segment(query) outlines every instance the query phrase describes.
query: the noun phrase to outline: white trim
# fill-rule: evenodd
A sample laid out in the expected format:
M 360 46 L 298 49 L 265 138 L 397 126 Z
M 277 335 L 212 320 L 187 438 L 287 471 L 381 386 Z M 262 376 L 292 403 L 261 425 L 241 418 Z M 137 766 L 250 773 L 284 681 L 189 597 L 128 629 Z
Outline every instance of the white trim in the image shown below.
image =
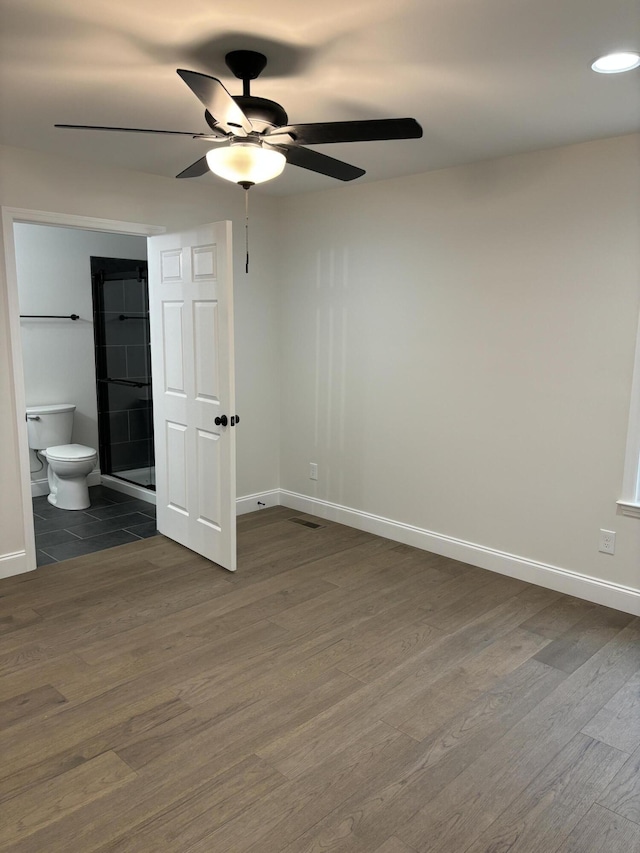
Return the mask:
M 640 518 L 640 502 L 628 501 L 624 501 L 620 500 L 616 502 L 620 510 L 621 514 L 627 516 L 632 517 L 636 517 Z
M 0 555 L 0 579 L 6 578 L 33 570 L 28 560 L 26 550 L 16 552 Z
M 347 507 L 280 489 L 280 503 L 293 509 L 340 523 L 466 563 L 603 605 L 640 616 L 640 590 L 600 580 L 579 573 L 448 536 Z
M 156 506 L 156 496 L 155 492 L 142 486 L 126 482 L 116 477 L 109 475 L 101 475 L 99 482 L 112 490 L 122 493 L 147 502 Z
M 43 211 L 9 207 L 2 207 L 3 217 L 11 217 L 11 226 L 16 222 L 36 224 L 46 224 L 58 227 L 66 227 L 81 230 L 86 230 L 127 234 L 134 236 L 152 236 L 166 233 L 166 228 L 162 226 L 147 225 L 142 223 L 130 222 Z
M 633 505 L 640 506 L 640 319 L 639 317 L 631 395 L 623 480 L 621 500 L 617 502 L 622 508 L 623 514 L 640 516 L 640 512 L 625 511 L 625 507 L 633 510 Z
M 14 218 L 12 209 L 2 208 L 2 237 L 4 261 L 4 271 L 6 275 L 6 292 L 13 385 L 13 399 L 17 424 L 17 431 L 21 492 L 24 545 L 24 558 L 26 566 L 15 570 L 16 574 L 37 568 L 34 525 L 30 486 L 31 475 L 26 423 L 26 404 L 20 324 L 20 316 L 14 233 Z
M 279 489 L 267 491 L 236 498 L 236 514 L 241 515 L 256 511 L 268 507 L 280 505 L 280 499 L 281 493 Z
M 37 497 L 44 496 L 49 494 L 48 479 L 42 479 L 38 480 L 31 480 L 31 494 L 32 498 Z
M 34 570 L 36 566 L 35 538 L 31 497 L 31 476 L 28 443 L 24 417 L 26 406 L 19 309 L 19 302 L 14 233 L 14 223 L 23 222 L 73 228 L 83 230 L 102 231 L 148 237 L 167 232 L 165 227 L 129 222 L 103 219 L 60 213 L 2 206 L 1 210 L 2 220 L 2 244 L 0 250 L 4 255 L 4 264 L 0 256 L 0 278 L 6 272 L 6 294 L 13 382 L 13 402 L 15 406 L 20 471 L 22 511 L 25 551 L 15 553 L 23 556 L 23 567 L 12 570 L 13 574 Z

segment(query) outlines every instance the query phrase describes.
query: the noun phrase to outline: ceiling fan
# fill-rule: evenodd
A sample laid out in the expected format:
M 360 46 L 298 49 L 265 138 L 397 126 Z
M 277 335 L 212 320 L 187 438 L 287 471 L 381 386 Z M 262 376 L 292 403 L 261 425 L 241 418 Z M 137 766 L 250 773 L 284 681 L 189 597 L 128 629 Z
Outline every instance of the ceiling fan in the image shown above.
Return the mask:
M 304 147 L 309 145 L 350 142 L 418 138 L 422 137 L 422 129 L 415 119 L 407 118 L 345 121 L 290 125 L 285 111 L 277 102 L 250 95 L 250 81 L 258 77 L 268 62 L 263 54 L 249 50 L 237 50 L 226 54 L 225 61 L 232 73 L 243 82 L 243 95 L 232 96 L 218 79 L 197 72 L 180 69 L 176 72 L 205 107 L 205 119 L 209 128 L 209 133 L 192 133 L 181 131 L 57 124 L 57 128 L 189 136 L 194 139 L 203 140 L 215 146 L 202 157 L 178 174 L 177 178 L 199 177 L 211 170 L 222 178 L 238 183 L 246 189 L 257 183 L 272 179 L 281 173 L 287 163 L 343 181 L 351 181 L 365 174 L 365 170 Z

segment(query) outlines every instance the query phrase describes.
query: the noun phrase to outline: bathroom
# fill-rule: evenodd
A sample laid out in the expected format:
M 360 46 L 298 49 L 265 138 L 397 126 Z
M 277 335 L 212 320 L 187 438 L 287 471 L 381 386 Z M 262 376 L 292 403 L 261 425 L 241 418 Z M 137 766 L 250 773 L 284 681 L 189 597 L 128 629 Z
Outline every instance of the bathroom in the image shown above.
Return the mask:
M 43 565 L 155 534 L 153 436 L 146 272 L 147 238 L 135 236 L 16 222 L 14 228 L 26 405 L 31 418 L 34 406 L 74 404 L 71 444 L 82 446 L 91 505 L 61 510 L 49 496 L 52 488 L 48 475 L 49 466 L 43 451 L 29 450 L 38 565 Z

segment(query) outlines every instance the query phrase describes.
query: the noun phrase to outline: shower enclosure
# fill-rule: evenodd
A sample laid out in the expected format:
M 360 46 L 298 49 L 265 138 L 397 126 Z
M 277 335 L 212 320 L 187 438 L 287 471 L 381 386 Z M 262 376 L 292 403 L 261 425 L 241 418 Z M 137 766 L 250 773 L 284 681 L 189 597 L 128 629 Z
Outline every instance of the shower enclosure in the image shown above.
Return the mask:
M 101 472 L 135 485 L 155 490 L 155 478 L 148 300 L 147 261 L 92 257 L 91 259 L 100 464 Z

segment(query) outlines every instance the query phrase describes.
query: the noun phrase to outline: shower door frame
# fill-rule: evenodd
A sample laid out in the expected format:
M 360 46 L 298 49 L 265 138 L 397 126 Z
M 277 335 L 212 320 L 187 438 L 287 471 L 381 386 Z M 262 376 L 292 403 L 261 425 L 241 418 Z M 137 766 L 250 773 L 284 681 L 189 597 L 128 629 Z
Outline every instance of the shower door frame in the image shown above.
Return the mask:
M 111 385 L 105 384 L 115 381 L 108 378 L 107 359 L 105 351 L 107 336 L 105 320 L 100 321 L 100 315 L 104 313 L 102 306 L 104 297 L 101 289 L 107 281 L 120 281 L 120 278 L 103 279 L 102 275 L 122 275 L 134 272 L 134 264 L 138 282 L 145 282 L 145 294 L 146 314 L 132 319 L 143 319 L 146 323 L 144 345 L 147 349 L 146 387 L 151 388 L 150 334 L 148 260 L 95 256 L 91 256 L 91 273 L 94 331 L 94 345 L 96 372 L 96 395 L 98 407 L 99 458 L 101 474 L 110 477 L 139 489 L 149 490 L 155 497 L 155 476 L 150 474 L 149 478 L 152 482 L 146 485 L 126 476 L 131 469 L 113 470 L 113 438 L 110 420 L 111 408 Z M 149 464 L 139 467 L 150 472 L 155 466 L 153 447 L 154 439 L 152 405 L 148 420 L 150 427 L 150 445 Z M 105 266 L 120 267 L 123 269 L 95 269 L 100 261 Z M 126 310 L 126 295 L 122 304 L 122 311 Z M 128 381 L 129 374 L 127 365 L 125 381 Z M 123 313 L 119 319 L 126 319 Z M 105 401 L 109 401 L 105 409 Z
M 6 287 L 14 397 L 16 410 L 22 506 L 22 515 L 24 526 L 24 553 L 16 553 L 11 568 L 10 575 L 31 571 L 36 568 L 35 537 L 27 433 L 23 421 L 26 403 L 21 337 L 19 299 L 14 230 L 14 224 L 19 223 L 46 225 L 76 229 L 145 237 L 160 235 L 167 232 L 167 228 L 161 226 L 60 213 L 2 206 L 2 223 L 4 250 L 4 264 L 6 272 Z

